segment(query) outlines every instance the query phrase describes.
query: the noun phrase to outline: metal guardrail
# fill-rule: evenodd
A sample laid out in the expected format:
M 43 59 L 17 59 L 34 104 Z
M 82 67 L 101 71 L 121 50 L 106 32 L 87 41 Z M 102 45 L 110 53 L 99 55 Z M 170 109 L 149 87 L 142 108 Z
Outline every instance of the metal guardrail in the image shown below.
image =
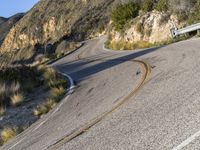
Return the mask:
M 188 33 L 194 31 L 198 30 L 196 31 L 200 30 L 200 23 L 196 23 L 198 24 L 194 24 L 187 27 L 180 29 L 176 29 L 178 28 L 174 27 L 171 29 L 171 33 L 173 38 L 179 35 Z

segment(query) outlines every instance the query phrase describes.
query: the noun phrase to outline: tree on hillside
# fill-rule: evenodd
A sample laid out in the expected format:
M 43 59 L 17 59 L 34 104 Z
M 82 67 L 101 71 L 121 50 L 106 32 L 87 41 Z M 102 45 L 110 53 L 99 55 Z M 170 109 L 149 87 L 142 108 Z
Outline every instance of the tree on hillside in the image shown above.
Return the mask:
M 197 0 L 196 4 L 195 4 L 194 8 L 190 14 L 189 17 L 189 24 L 191 24 L 195 23 L 200 22 L 200 0 Z
M 139 11 L 139 7 L 138 4 L 137 4 L 133 2 L 128 2 L 130 3 L 122 4 L 118 4 L 112 11 L 111 18 L 113 22 L 113 24 L 116 30 L 118 31 L 122 29 L 123 29 L 124 26 L 129 19 L 134 18 L 137 16 L 138 16 Z
M 163 12 L 167 12 L 165 11 L 169 10 L 169 1 L 167 0 L 158 0 L 156 4 L 155 10 L 156 9 L 158 11 Z
M 154 4 L 155 3 L 151 0 L 144 0 L 141 6 L 141 8 L 144 12 L 148 12 L 152 10 L 153 10 Z

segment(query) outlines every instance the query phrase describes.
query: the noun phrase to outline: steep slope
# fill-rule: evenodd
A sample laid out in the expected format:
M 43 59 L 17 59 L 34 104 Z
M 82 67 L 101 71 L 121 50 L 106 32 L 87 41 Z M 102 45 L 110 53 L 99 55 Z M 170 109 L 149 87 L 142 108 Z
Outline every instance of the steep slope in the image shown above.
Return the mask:
M 109 22 L 107 10 L 109 10 L 114 0 L 69 0 L 70 1 L 62 0 L 42 0 L 37 4 L 18 22 L 14 28 L 12 28 L 1 47 L 1 51 L 9 51 L 15 49 L 20 49 L 25 48 L 31 45 L 32 46 L 38 44 L 42 45 L 48 42 L 54 43 L 59 41 L 63 38 L 69 37 L 75 39 L 82 39 L 94 33 L 104 29 L 105 25 Z
M 1 45 L 4 39 L 10 30 L 16 23 L 17 22 L 25 15 L 22 13 L 18 14 L 17 14 L 9 18 L 0 17 L 0 36 L 1 34 L 0 39 L 0 45 Z

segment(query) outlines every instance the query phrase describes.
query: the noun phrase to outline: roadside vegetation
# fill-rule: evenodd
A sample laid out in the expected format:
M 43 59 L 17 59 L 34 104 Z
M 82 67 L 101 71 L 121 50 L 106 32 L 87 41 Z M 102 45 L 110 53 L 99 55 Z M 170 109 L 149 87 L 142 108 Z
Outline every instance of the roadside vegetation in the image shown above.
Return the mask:
M 146 41 L 133 42 L 129 42 L 122 40 L 118 41 L 107 41 L 105 44 L 106 48 L 109 48 L 115 50 L 130 50 L 138 48 L 148 48 L 153 46 L 154 45 Z
M 113 22 L 113 27 L 114 25 L 115 30 L 119 31 L 123 29 L 125 24 L 126 24 L 127 21 L 138 16 L 139 11 L 139 7 L 137 3 L 131 2 L 130 2 L 126 4 L 120 4 L 116 6 L 117 7 L 113 9 L 112 13 L 111 18 Z
M 35 116 L 39 116 L 39 117 L 47 113 L 61 100 L 65 93 L 65 87 L 67 86 L 66 84 L 66 80 L 56 73 L 54 69 L 50 68 L 47 68 L 44 72 L 44 78 L 45 82 L 50 89 L 48 96 L 44 102 L 40 104 L 35 108 L 33 109 L 33 113 Z
M 150 43 L 147 41 L 130 42 L 129 42 L 122 40 L 116 42 L 116 41 L 107 40 L 105 43 L 105 48 L 111 49 L 114 50 L 128 50 L 141 49 L 154 47 L 158 47 L 160 46 L 169 44 L 177 42 L 188 39 L 190 37 L 189 35 L 187 36 L 183 35 L 185 36 L 180 36 L 175 39 L 173 39 L 171 38 L 163 42 Z
M 0 69 L 0 119 L 1 117 L 0 124 L 0 145 L 2 145 L 20 133 L 35 121 L 43 115 L 49 112 L 63 97 L 65 93 L 65 88 L 67 87 L 67 83 L 65 78 L 59 74 L 52 68 L 46 67 L 46 65 L 36 65 L 32 66 L 21 65 L 17 66 L 7 66 Z M 29 121 L 33 122 L 27 125 L 25 121 L 26 117 L 34 119 Z M 24 116 L 23 108 L 30 115 Z M 19 121 L 19 123 L 15 125 L 16 119 Z M 13 119 L 12 115 L 18 117 Z M 10 120 L 3 120 L 10 117 Z M 11 111 L 12 109 L 17 111 Z M 34 97 L 33 100 L 30 98 Z M 20 122 L 20 117 L 22 121 Z M 42 90 L 42 93 L 39 91 Z M 42 95 L 37 94 L 41 93 Z

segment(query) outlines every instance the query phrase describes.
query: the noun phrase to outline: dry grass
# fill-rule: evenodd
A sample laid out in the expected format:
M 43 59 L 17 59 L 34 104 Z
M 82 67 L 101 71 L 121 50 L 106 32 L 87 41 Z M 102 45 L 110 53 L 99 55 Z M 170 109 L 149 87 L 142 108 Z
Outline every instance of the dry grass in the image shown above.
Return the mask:
M 63 87 L 64 86 L 59 86 L 61 87 L 56 87 L 51 89 L 50 94 L 51 98 L 57 100 L 55 101 L 59 101 L 63 96 L 65 92 L 65 91 Z
M 24 98 L 23 94 L 19 93 L 15 94 L 14 95 L 10 97 L 12 106 L 17 106 L 21 104 L 24 100 Z
M 56 78 L 56 71 L 52 68 L 47 68 L 45 72 L 44 73 L 44 79 L 48 81 Z
M 5 128 L 1 133 L 1 138 L 3 142 L 4 143 L 8 142 L 10 139 L 14 138 L 17 134 L 17 133 L 16 129 L 9 128 Z
M 55 106 L 56 106 L 57 102 L 59 102 L 63 96 L 65 92 L 64 88 L 61 86 L 59 87 L 55 88 L 57 87 L 51 89 L 50 94 L 50 98 L 46 101 L 37 106 L 34 110 L 33 108 L 33 114 L 36 116 L 41 116 L 47 113 Z
M 40 65 L 39 67 L 35 68 L 37 70 L 31 70 L 23 71 L 12 72 L 12 69 L 3 71 L 0 72 L 3 76 L 0 76 L 0 116 L 5 114 L 6 112 L 6 108 L 9 107 L 15 107 L 19 105 L 24 101 L 25 97 L 28 97 L 29 91 L 31 91 L 27 89 L 32 89 L 39 86 L 43 85 L 45 89 L 45 90 L 49 90 L 49 92 L 45 101 L 37 106 L 33 111 L 33 114 L 40 117 L 44 114 L 48 113 L 61 99 L 65 92 L 64 87 L 66 84 L 66 80 L 60 75 L 52 68 L 48 68 L 44 65 Z M 0 133 L 0 145 L 4 144 L 19 133 L 20 133 L 19 128 L 6 128 L 1 132 Z M 7 72 L 9 72 L 9 77 L 7 73 Z M 28 74 L 25 73 L 28 71 Z M 48 87 L 46 86 L 49 85 Z
M 107 42 L 110 44 L 107 44 L 108 48 L 110 48 L 114 50 L 132 50 L 137 49 L 148 48 L 153 46 L 155 45 L 146 41 L 130 42 L 125 41 L 123 40 L 119 40 L 121 41 L 117 41 Z
M 42 85 L 42 82 L 40 82 L 40 78 L 42 74 L 35 68 L 37 67 L 18 66 L 19 67 L 15 67 L 1 68 L 0 71 L 0 113 L 1 115 L 4 114 L 7 107 L 16 106 L 17 106 L 22 103 L 24 99 L 24 95 L 20 94 L 22 93 L 27 94 L 37 86 L 37 87 Z
M 43 67 L 42 66 L 44 81 L 45 79 L 45 83 L 47 83 L 51 90 L 50 89 L 49 97 L 46 101 L 42 103 L 35 108 L 33 109 L 33 113 L 35 116 L 39 116 L 39 117 L 43 115 L 44 114 L 48 113 L 62 98 L 64 96 L 65 90 L 63 86 L 65 86 L 66 82 L 66 80 L 62 77 L 56 73 L 56 72 L 53 68 L 49 68 L 43 69 Z
M 45 81 L 50 88 L 59 87 L 60 85 L 64 85 L 66 82 L 66 80 L 57 73 L 56 72 L 53 68 L 46 68 L 48 69 L 44 70 L 43 76 Z
M 56 106 L 56 104 L 57 104 L 55 100 L 51 99 L 48 99 L 47 101 L 43 103 L 38 106 L 36 107 L 38 108 L 33 109 L 33 114 L 36 116 L 40 116 L 49 112 L 52 108 Z

